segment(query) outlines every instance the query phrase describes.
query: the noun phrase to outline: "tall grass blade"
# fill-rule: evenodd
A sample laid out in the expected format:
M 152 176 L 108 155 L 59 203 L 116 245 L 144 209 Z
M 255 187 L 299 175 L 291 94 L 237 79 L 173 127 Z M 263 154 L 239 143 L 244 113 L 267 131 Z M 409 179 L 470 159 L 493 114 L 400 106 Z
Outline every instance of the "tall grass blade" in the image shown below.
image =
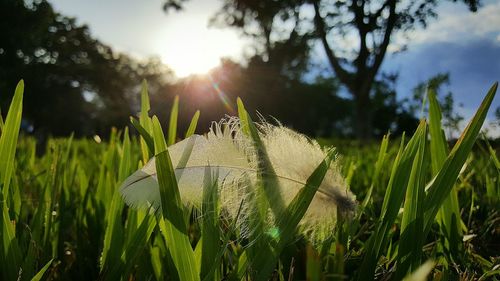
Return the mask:
M 102 255 L 102 263 L 101 270 L 104 270 L 108 268 L 113 266 L 114 263 L 119 262 L 120 259 L 122 246 L 124 242 L 124 231 L 123 226 L 121 222 L 121 214 L 123 207 L 123 202 L 119 193 L 120 192 L 114 192 L 109 209 L 107 210 L 108 214 L 106 218 L 106 225 Z
M 282 215 L 285 209 L 285 205 L 279 193 L 279 183 L 266 150 L 256 127 L 244 106 L 242 101 L 238 97 L 237 104 L 240 121 L 241 131 L 252 139 L 255 148 L 257 152 L 258 164 L 257 189 L 248 191 L 250 196 L 246 199 L 253 205 L 248 220 L 251 233 L 252 244 L 245 250 L 248 263 L 245 263 L 245 267 L 250 266 L 251 274 L 259 274 L 256 280 L 263 280 L 267 279 L 270 273 L 269 269 L 275 266 L 279 253 L 275 249 L 275 241 L 272 241 L 274 237 L 263 234 L 268 232 L 272 233 L 277 229 L 272 226 L 270 230 L 266 220 L 269 218 L 268 209 L 272 210 L 272 216 L 277 219 Z M 261 268 L 266 265 L 266 269 Z
M 192 118 L 192 119 L 189 126 L 187 132 L 186 130 L 185 138 L 189 138 L 191 136 L 195 133 L 196 129 L 200 114 L 200 112 L 201 111 L 197 110 Z
M 212 171 L 208 166 L 205 170 L 205 174 L 203 190 L 202 214 L 201 229 L 201 238 L 202 242 L 201 253 L 201 265 L 200 276 L 202 280 L 216 280 L 217 271 L 212 269 L 213 265 L 218 263 L 217 259 L 217 253 L 221 250 L 220 235 L 221 237 L 219 222 L 219 209 L 218 188 L 217 175 L 212 176 Z
M 285 209 L 285 204 L 279 192 L 279 182 L 264 145 L 259 135 L 259 132 L 245 108 L 241 100 L 238 98 L 238 113 L 240 117 L 240 122 L 243 132 L 248 134 L 252 139 L 257 152 L 259 177 L 257 185 L 261 188 L 267 202 L 262 202 L 261 209 L 270 207 L 275 217 L 279 217 Z M 258 198 L 259 194 L 257 194 Z
M 156 168 L 161 200 L 161 214 L 158 219 L 159 226 L 175 265 L 181 281 L 194 280 L 199 280 L 200 278 L 193 250 L 190 243 L 181 200 L 174 171 L 169 154 L 161 126 L 157 118 L 153 116 L 153 132 L 155 144 L 156 162 Z
M 43 276 L 49 267 L 52 263 L 53 259 L 50 260 L 50 261 L 46 263 L 42 269 L 30 280 L 33 281 L 38 281 L 42 280 Z
M 387 233 L 392 226 L 397 216 L 405 195 L 406 189 L 410 175 L 411 168 L 413 164 L 415 156 L 418 150 L 419 140 L 425 136 L 426 130 L 426 122 L 422 120 L 414 135 L 403 150 L 400 150 L 394 162 L 393 167 L 383 203 L 380 218 L 377 224 L 375 232 L 371 235 L 366 246 L 366 249 L 362 264 L 358 273 L 357 280 L 373 280 L 375 269 L 382 250 L 387 243 Z
M 21 121 L 22 113 L 22 107 L 24 87 L 24 83 L 22 79 L 17 85 L 13 99 L 9 108 L 0 139 L 0 184 L 2 185 L 0 191 L 0 210 L 2 218 L 0 225 L 1 242 L 0 247 L 0 258 L 2 275 L 5 280 L 16 280 L 20 269 L 21 261 L 21 251 L 19 247 L 18 242 L 15 236 L 15 227 L 9 215 L 9 208 L 7 205 L 9 198 L 9 188 L 14 167 L 14 160 Z
M 1 223 L 2 231 L 2 245 L 1 260 L 2 275 L 5 280 L 17 280 L 20 268 L 21 262 L 21 254 L 17 239 L 15 236 L 15 229 L 13 224 L 10 219 L 7 207 L 3 202 L 0 202 L 0 205 L 2 209 L 2 219 Z
M 424 234 L 428 233 L 438 211 L 446 198 L 452 189 L 456 181 L 460 171 L 466 160 L 476 140 L 498 87 L 498 83 L 495 83 L 490 89 L 473 118 L 468 125 L 455 145 L 429 188 L 425 199 L 424 208 L 425 212 L 424 219 Z
M 131 173 L 132 169 L 132 162 L 133 164 L 131 153 L 131 145 L 129 135 L 128 127 L 125 127 L 125 129 L 123 139 L 123 143 L 121 151 L 119 167 L 118 174 L 118 182 L 122 181 Z
M 145 143 L 148 152 L 152 155 L 154 154 L 154 142 L 152 137 L 150 133 L 141 125 L 139 121 L 132 117 L 130 117 L 130 121 L 133 126 L 139 133 L 142 138 L 141 139 L 141 144 Z
M 120 258 L 125 240 L 124 228 L 121 220 L 121 216 L 123 209 L 123 202 L 118 191 L 117 191 L 116 186 L 125 179 L 132 170 L 131 151 L 131 145 L 128 130 L 126 127 L 123 137 L 123 142 L 119 156 L 118 176 L 115 182 L 108 185 L 107 188 L 112 189 L 112 197 L 110 206 L 107 211 L 106 224 L 102 257 L 102 263 L 101 270 L 108 270 L 111 268 L 116 267 L 116 264 L 120 262 Z M 110 276 L 108 278 L 116 278 Z
M 383 137 L 378 156 L 377 160 L 375 164 L 375 170 L 373 174 L 370 187 L 366 195 L 361 204 L 359 215 L 360 216 L 364 209 L 368 206 L 371 201 L 372 194 L 375 187 L 380 181 L 379 179 L 383 166 L 384 163 L 387 156 L 387 150 L 389 143 L 389 134 L 388 134 Z
M 420 264 L 422 249 L 422 245 L 423 211 L 424 191 L 426 171 L 425 159 L 426 149 L 426 126 L 423 134 L 419 135 L 417 142 L 418 149 L 413 162 L 407 187 L 401 224 L 399 247 L 397 255 L 397 269 L 393 280 L 399 280 L 403 278 L 408 271 L 415 270 Z
M 247 135 L 250 136 L 250 131 L 249 127 L 248 127 L 251 122 L 250 122 L 248 113 L 247 112 L 241 99 L 238 96 L 237 101 L 238 116 L 240 120 L 241 128 L 242 132 Z
M 437 100 L 435 90 L 430 87 L 428 92 L 429 106 L 429 116 L 430 138 L 430 150 L 432 169 L 432 176 L 436 176 L 446 160 L 449 153 L 448 145 L 446 141 L 445 135 L 441 125 L 441 110 Z M 447 240 L 448 247 L 454 255 L 458 254 L 459 245 L 462 234 L 462 227 L 463 223 L 461 219 L 460 214 L 457 189 L 453 187 L 444 201 L 438 213 L 437 218 L 441 225 L 444 229 L 443 233 Z
M 149 116 L 150 105 L 148 93 L 148 88 L 146 80 L 143 80 L 142 84 L 141 97 L 141 108 L 139 120 L 140 120 L 140 124 L 145 130 L 147 132 L 151 135 L 152 133 L 152 124 L 151 119 Z M 148 145 L 145 138 L 140 140 L 141 145 L 141 149 L 143 158 L 143 163 L 145 164 L 153 154 L 148 151 Z
M 169 146 L 174 144 L 176 140 L 177 134 L 177 121 L 178 117 L 179 97 L 175 96 L 173 104 L 171 109 L 169 122 L 168 133 L 168 141 L 167 143 Z
M 21 80 L 16 87 L 14 96 L 10 105 L 0 139 L 0 183 L 2 186 L 0 197 L 0 201 L 7 201 L 9 194 L 9 187 L 14 166 L 14 159 L 21 121 L 22 115 L 22 109 L 24 86 L 24 81 Z

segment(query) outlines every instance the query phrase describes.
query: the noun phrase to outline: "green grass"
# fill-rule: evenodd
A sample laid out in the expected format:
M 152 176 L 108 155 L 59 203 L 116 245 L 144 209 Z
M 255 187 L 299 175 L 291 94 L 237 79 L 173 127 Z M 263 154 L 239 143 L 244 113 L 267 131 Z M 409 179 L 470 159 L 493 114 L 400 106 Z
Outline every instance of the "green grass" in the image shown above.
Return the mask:
M 359 203 L 356 214 L 338 216 L 337 225 L 323 241 L 311 243 L 297 231 L 298 224 L 308 207 L 335 155 L 332 151 L 310 176 L 307 183 L 289 204 L 285 205 L 275 192 L 277 181 L 256 127 L 240 101 L 238 109 L 244 132 L 254 140 L 263 173 L 259 177 L 255 194 L 248 196 L 244 205 L 256 211 L 228 216 L 219 201 L 216 177 L 210 168 L 206 168 L 201 207 L 186 206 L 181 200 L 167 146 L 175 143 L 183 135 L 188 137 L 194 133 L 200 113 L 195 114 L 187 132 L 177 132 L 178 98 L 174 101 L 168 128 L 162 128 L 156 117 L 150 117 L 147 84 L 143 83 L 141 112 L 138 120 L 133 118 L 131 124 L 141 136 L 130 136 L 128 129 L 112 131 L 108 141 L 99 143 L 89 139 L 49 139 L 43 156 L 36 155 L 36 140 L 19 132 L 22 113 L 23 81 L 18 85 L 5 121 L 0 119 L 0 207 L 2 214 L 0 224 L 0 280 L 305 280 L 402 280 L 425 280 L 426 276 L 439 280 L 497 280 L 500 273 L 499 240 L 500 168 L 497 152 L 487 141 L 477 141 L 478 135 L 496 91 L 495 83 L 460 138 L 451 149 L 442 132 L 440 107 L 431 91 L 428 97 L 430 108 L 428 120 L 422 120 L 417 130 L 396 141 L 387 136 L 379 142 L 361 146 L 333 141 L 342 155 L 343 172 Z M 125 178 L 148 161 L 152 156 L 156 157 L 162 209 L 156 212 L 130 209 L 122 201 L 118 188 Z M 241 225 L 253 230 L 244 235 Z

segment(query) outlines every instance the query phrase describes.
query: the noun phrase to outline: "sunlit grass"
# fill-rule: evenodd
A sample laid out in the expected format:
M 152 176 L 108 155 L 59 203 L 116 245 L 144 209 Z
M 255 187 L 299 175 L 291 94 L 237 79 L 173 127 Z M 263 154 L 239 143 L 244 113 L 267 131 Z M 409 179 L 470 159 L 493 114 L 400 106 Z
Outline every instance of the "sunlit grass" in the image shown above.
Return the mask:
M 179 140 L 179 136 L 193 135 L 200 112 L 196 113 L 187 132 L 177 132 L 178 101 L 174 102 L 168 129 L 162 128 L 156 117 L 150 117 L 147 85 L 143 85 L 140 119 L 131 121 L 141 137 L 130 136 L 128 129 L 112 131 L 108 141 L 99 143 L 91 139 L 49 139 L 46 152 L 40 157 L 36 156 L 36 140 L 19 134 L 22 111 L 23 83 L 19 82 L 5 121 L 0 122 L 0 207 L 2 214 L 0 225 L 0 271 L 2 280 L 242 280 L 301 280 L 386 279 L 399 280 L 413 273 L 410 280 L 425 280 L 426 275 L 442 280 L 473 277 L 482 280 L 498 280 L 499 255 L 492 246 L 498 238 L 500 175 L 498 156 L 489 143 L 476 140 L 496 91 L 496 83 L 491 89 L 460 139 L 450 150 L 441 130 L 440 109 L 433 95 L 429 92 L 430 112 L 429 120 L 422 120 L 416 132 L 409 132 L 402 140 L 391 140 L 387 135 L 379 145 L 341 147 L 344 177 L 359 200 L 356 214 L 338 216 L 336 226 L 324 240 L 311 243 L 297 230 L 298 224 L 322 180 L 333 155 L 329 155 L 315 170 L 297 196 L 278 213 L 273 225 L 257 211 L 250 217 L 241 215 L 241 208 L 234 217 L 221 208 L 216 183 L 207 170 L 201 206 L 195 210 L 181 201 L 167 147 Z M 162 212 L 127 208 L 118 191 L 121 182 L 152 157 L 156 157 Z M 256 127 L 240 101 L 237 108 L 245 133 L 250 136 L 261 153 L 259 159 L 265 174 L 272 174 L 272 168 Z M 264 195 L 251 202 L 258 209 L 265 205 L 264 214 L 271 211 Z M 263 191 L 273 187 L 273 178 L 261 181 Z M 240 228 L 245 225 L 253 230 L 250 235 Z

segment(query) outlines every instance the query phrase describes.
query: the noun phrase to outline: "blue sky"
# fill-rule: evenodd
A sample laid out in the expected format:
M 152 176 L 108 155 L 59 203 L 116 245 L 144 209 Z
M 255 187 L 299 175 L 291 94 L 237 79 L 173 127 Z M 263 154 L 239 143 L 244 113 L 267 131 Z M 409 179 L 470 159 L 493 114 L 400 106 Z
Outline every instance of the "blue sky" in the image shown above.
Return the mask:
M 408 50 L 400 53 L 389 55 L 382 69 L 400 71 L 400 77 L 398 85 L 399 93 L 408 94 L 415 85 L 439 73 L 450 72 L 450 87 L 446 90 L 451 90 L 454 94 L 455 100 L 464 105 L 462 112 L 467 118 L 473 114 L 487 91 L 494 82 L 500 80 L 500 1 L 485 1 L 484 6 L 476 13 L 470 13 L 464 5 L 448 4 L 441 7 L 439 20 L 432 22 L 427 29 L 414 32 L 408 46 Z M 500 98 L 496 97 L 489 113 L 493 113 L 495 108 L 500 106 Z
M 220 0 L 189 0 L 184 11 L 179 13 L 174 12 L 166 13 L 162 10 L 162 0 L 124 0 L 49 0 L 60 13 L 77 18 L 79 23 L 87 24 L 94 36 L 118 50 L 129 53 L 139 58 L 154 55 L 159 56 L 166 65 L 171 65 L 180 76 L 185 76 L 191 71 L 203 71 L 217 64 L 219 57 L 224 55 L 239 61 L 248 50 L 245 46 L 249 43 L 239 38 L 236 30 L 208 28 L 208 19 L 220 8 Z M 455 100 L 463 105 L 462 114 L 469 118 L 477 108 L 489 87 L 496 81 L 500 80 L 500 1 L 484 1 L 483 7 L 476 13 L 470 13 L 465 5 L 446 3 L 439 8 L 439 19 L 431 22 L 427 29 L 414 31 L 407 39 L 397 37 L 390 49 L 397 49 L 401 43 L 406 43 L 408 49 L 403 52 L 388 55 L 382 68 L 383 71 L 398 71 L 400 75 L 398 83 L 398 93 L 405 95 L 409 94 L 414 86 L 439 73 L 450 72 L 451 83 L 447 90 L 451 90 L 455 95 Z M 500 98 L 496 97 L 489 116 L 493 118 L 494 109 L 500 105 Z M 182 56 L 182 52 L 190 52 L 192 64 Z M 319 51 L 317 55 L 320 61 L 324 55 Z M 203 67 L 196 69 L 202 60 Z

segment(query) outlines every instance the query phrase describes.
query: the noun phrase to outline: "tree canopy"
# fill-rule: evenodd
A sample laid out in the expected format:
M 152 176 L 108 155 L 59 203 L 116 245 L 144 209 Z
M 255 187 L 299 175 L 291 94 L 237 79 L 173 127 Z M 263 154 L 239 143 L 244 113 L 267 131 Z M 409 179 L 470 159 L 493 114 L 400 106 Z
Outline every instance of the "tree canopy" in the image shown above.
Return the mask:
M 139 61 L 123 53 L 119 53 L 93 37 L 87 26 L 78 24 L 76 20 L 57 13 L 46 0 L 34 1 L 0 1 L 0 29 L 2 36 L 0 48 L 0 107 L 5 114 L 16 82 L 22 78 L 27 82 L 23 119 L 24 130 L 44 138 L 48 135 L 67 135 L 74 132 L 78 136 L 98 134 L 106 136 L 112 126 L 122 128 L 128 124 L 129 116 L 137 114 L 139 107 L 140 81 L 144 79 L 148 80 L 153 114 L 157 114 L 162 122 L 168 122 L 170 107 L 175 95 L 180 95 L 180 129 L 187 128 L 192 115 L 197 109 L 201 110 L 199 132 L 204 132 L 211 123 L 229 114 L 235 114 L 234 107 L 237 96 L 242 98 L 250 112 L 256 112 L 269 119 L 276 118 L 286 125 L 311 136 L 337 137 L 353 137 L 357 132 L 350 125 L 360 118 L 352 113 L 359 108 L 359 100 L 354 93 L 350 99 L 341 94 L 344 88 L 352 90 L 341 75 L 321 74 L 311 67 L 311 51 L 321 40 L 317 27 L 318 16 L 332 28 L 327 30 L 327 40 L 347 40 L 356 27 L 352 19 L 341 25 L 346 30 L 343 34 L 335 35 L 340 30 L 332 11 L 338 10 L 338 17 L 348 21 L 352 2 L 270 1 L 226 1 L 222 10 L 213 19 L 211 23 L 236 27 L 246 35 L 254 37 L 255 55 L 247 58 L 247 65 L 223 59 L 221 65 L 206 75 L 174 80 L 171 70 L 158 59 Z M 377 74 L 369 86 L 368 99 L 363 107 L 372 119 L 366 119 L 370 136 L 380 136 L 390 131 L 396 134 L 413 129 L 417 123 L 413 112 L 402 104 L 396 92 L 397 75 Z M 333 49 L 341 67 L 350 77 L 348 81 L 364 78 L 361 66 L 357 66 L 356 50 Z M 181 8 L 184 0 L 165 2 L 168 7 Z M 376 5 L 376 1 L 357 1 L 355 5 Z M 376 55 L 377 51 L 369 44 L 368 55 Z M 378 27 L 370 32 L 383 28 L 386 22 L 377 22 Z M 427 5 L 434 8 L 438 2 L 426 1 Z M 403 26 L 397 25 L 398 30 L 404 31 Z M 364 61 L 372 63 L 374 58 Z
M 223 0 L 223 6 L 212 19 L 212 23 L 219 26 L 226 26 L 240 29 L 243 35 L 254 38 L 256 51 L 270 62 L 281 61 L 283 66 L 303 65 L 303 61 L 310 57 L 311 47 L 315 44 L 320 44 L 325 52 L 328 63 L 339 81 L 347 88 L 355 103 L 355 127 L 358 138 L 368 138 L 373 130 L 373 101 L 376 82 L 380 77 L 379 72 L 391 42 L 395 45 L 394 38 L 395 34 L 405 35 L 408 31 L 426 27 L 430 20 L 438 16 L 437 11 L 438 4 L 445 1 L 431 0 L 415 0 L 409 1 L 387 0 L 326 1 L 316 0 L 287 0 L 283 1 L 253 0 Z M 185 0 L 165 1 L 164 9 L 174 8 L 180 10 Z M 461 0 L 473 11 L 477 11 L 480 0 Z
M 95 39 L 91 34 L 87 26 L 77 24 L 75 19 L 58 14 L 47 1 L 0 1 L 0 29 L 2 38 L 0 44 L 0 105 L 4 110 L 10 101 L 15 83 L 21 79 L 25 79 L 26 87 L 24 123 L 38 134 L 66 135 L 72 132 L 81 135 L 96 133 L 107 134 L 111 125 L 122 126 L 128 123 L 128 118 L 132 113 L 132 100 L 141 79 L 167 75 L 169 71 L 158 61 L 151 61 L 140 63 L 125 55 L 114 52 L 110 47 Z

